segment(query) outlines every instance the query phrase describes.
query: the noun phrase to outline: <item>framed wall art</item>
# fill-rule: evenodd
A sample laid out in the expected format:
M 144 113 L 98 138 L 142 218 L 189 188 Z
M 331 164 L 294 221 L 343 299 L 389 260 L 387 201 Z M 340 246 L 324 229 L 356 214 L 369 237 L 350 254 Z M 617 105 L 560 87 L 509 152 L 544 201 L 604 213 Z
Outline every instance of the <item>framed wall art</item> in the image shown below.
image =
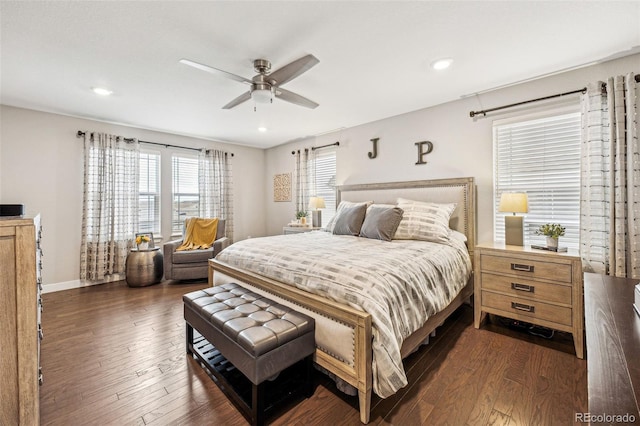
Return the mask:
M 291 173 L 285 173 L 283 174 L 278 174 L 274 175 L 274 202 L 291 202 Z

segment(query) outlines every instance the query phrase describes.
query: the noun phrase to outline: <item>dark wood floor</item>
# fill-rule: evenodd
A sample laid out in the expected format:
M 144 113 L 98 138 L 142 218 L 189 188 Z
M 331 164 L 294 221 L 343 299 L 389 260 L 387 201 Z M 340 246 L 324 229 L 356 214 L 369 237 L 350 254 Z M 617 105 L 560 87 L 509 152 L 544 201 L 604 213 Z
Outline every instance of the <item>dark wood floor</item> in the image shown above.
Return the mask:
M 128 288 L 122 281 L 103 285 L 48 294 L 44 295 L 42 366 L 44 371 L 44 383 L 41 389 L 41 420 L 43 425 L 89 425 L 246 424 L 244 419 L 194 360 L 185 355 L 181 294 L 203 288 L 207 283 L 178 284 L 166 283 L 144 288 Z M 404 361 L 410 384 L 391 398 L 382 400 L 374 396 L 371 425 L 561 425 L 573 423 L 575 412 L 587 412 L 586 362 L 575 357 L 570 339 L 560 335 L 551 342 L 513 331 L 498 324 L 487 324 L 480 331 L 473 328 L 472 308 L 464 305 L 441 327 L 429 346 L 424 346 Z M 271 421 L 276 425 L 358 425 L 357 397 L 344 396 L 326 377 L 318 374 L 315 394 Z

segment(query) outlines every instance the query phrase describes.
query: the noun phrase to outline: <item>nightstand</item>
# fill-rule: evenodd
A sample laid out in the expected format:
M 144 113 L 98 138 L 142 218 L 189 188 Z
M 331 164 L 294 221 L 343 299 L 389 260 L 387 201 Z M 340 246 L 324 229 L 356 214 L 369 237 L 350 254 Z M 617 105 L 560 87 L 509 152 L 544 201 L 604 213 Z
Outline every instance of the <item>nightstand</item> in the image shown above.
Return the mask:
M 572 333 L 577 357 L 584 359 L 584 333 L 583 278 L 581 260 L 576 252 L 559 253 L 518 246 L 508 246 L 501 243 L 478 244 L 475 249 L 474 294 L 474 328 L 479 328 L 485 313 L 489 313 L 554 329 Z
M 287 226 L 283 227 L 283 233 L 284 235 L 300 233 L 308 232 L 322 229 L 321 227 L 303 226 L 297 226 L 299 227 L 291 226 Z

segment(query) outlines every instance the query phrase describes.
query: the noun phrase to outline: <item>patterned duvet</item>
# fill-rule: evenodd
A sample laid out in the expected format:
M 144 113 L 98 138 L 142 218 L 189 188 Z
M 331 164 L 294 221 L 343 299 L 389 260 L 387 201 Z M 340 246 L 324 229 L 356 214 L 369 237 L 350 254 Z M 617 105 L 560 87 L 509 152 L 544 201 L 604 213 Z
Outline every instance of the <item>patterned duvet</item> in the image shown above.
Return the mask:
M 423 325 L 428 318 L 445 308 L 466 284 L 471 272 L 471 262 L 464 242 L 452 238 L 449 245 L 413 240 L 394 240 L 390 242 L 350 236 L 339 236 L 320 231 L 245 240 L 233 244 L 219 254 L 217 259 L 230 265 L 250 271 L 351 306 L 371 314 L 373 327 L 373 391 L 384 399 L 408 384 L 400 353 L 403 340 Z

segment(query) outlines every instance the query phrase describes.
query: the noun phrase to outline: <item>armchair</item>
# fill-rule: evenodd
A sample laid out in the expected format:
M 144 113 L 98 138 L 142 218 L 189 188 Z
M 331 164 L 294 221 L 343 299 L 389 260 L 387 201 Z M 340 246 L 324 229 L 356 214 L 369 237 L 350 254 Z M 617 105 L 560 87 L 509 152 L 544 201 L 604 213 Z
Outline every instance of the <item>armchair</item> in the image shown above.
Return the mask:
M 203 249 L 183 251 L 175 251 L 182 243 L 182 239 L 168 242 L 163 245 L 164 263 L 164 278 L 167 280 L 184 280 L 204 278 L 208 278 L 208 260 L 216 256 L 218 253 L 231 244 L 231 240 L 226 237 L 225 224 L 225 220 L 219 219 L 216 235 L 216 239 L 213 244 L 209 249 Z

